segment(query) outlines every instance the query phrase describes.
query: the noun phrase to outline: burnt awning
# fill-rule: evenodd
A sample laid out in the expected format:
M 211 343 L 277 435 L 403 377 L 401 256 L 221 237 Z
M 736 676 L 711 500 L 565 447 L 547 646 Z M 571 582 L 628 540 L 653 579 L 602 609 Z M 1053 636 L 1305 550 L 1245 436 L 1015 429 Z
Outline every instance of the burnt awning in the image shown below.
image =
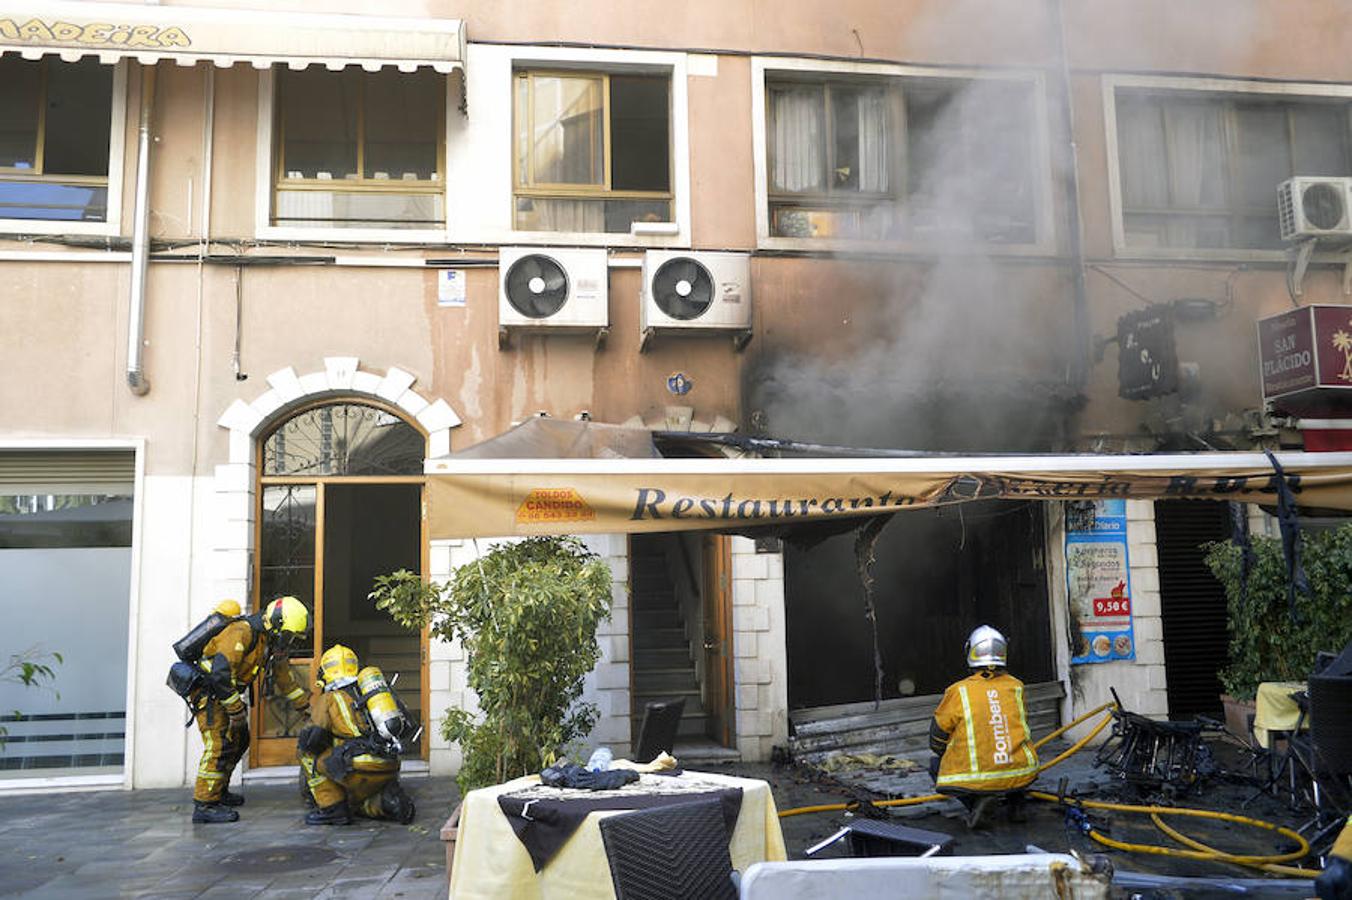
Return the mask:
M 1278 476 L 1264 453 L 1231 452 L 1187 454 L 1027 456 L 911 456 L 903 458 L 596 458 L 517 458 L 451 457 L 427 460 L 430 529 L 433 539 L 545 534 L 733 530 L 832 522 L 989 498 L 1059 501 L 1114 499 L 1204 499 L 1276 504 Z M 1276 453 L 1298 507 L 1352 511 L 1352 453 Z
M 298 70 L 317 64 L 336 70 L 353 64 L 372 72 L 388 66 L 410 73 L 424 66 L 446 74 L 464 65 L 465 35 L 463 20 L 451 19 L 81 2 L 65 0 L 0 1 L 0 53 L 17 53 L 30 60 L 51 54 L 71 62 L 90 55 L 107 64 L 130 58 L 149 66 L 168 59 L 186 67 L 205 61 L 224 68 L 242 62 L 263 70 L 279 63 Z

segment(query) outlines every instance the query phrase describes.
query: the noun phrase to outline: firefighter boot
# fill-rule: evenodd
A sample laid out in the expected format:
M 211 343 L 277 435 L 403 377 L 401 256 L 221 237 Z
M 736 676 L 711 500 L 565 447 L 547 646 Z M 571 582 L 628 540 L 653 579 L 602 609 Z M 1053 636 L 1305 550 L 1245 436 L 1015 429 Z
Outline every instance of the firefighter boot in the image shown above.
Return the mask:
M 330 806 L 315 809 L 306 814 L 305 821 L 307 825 L 349 825 L 353 822 L 347 802 L 344 800 Z
M 194 809 L 191 821 L 195 824 L 211 824 L 233 822 L 239 820 L 239 814 L 234 810 L 215 802 L 194 801 Z
M 243 806 L 246 801 L 242 795 L 233 793 L 227 789 L 222 794 L 218 802 L 222 805 L 233 808 Z
M 965 821 L 969 830 L 977 829 L 987 808 L 996 798 L 990 795 L 982 795 L 971 799 L 969 804 Z

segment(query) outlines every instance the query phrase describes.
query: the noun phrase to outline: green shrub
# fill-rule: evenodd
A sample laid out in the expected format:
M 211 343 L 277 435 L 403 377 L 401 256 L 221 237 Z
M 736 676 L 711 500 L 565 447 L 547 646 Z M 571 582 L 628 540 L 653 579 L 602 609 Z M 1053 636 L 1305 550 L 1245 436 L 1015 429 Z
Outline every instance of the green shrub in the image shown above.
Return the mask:
M 1248 579 L 1247 594 L 1241 591 L 1241 551 L 1228 541 L 1207 544 L 1206 563 L 1223 586 L 1228 600 L 1229 664 L 1218 674 L 1226 692 L 1239 699 L 1252 699 L 1260 681 L 1304 681 L 1312 669 L 1316 654 L 1322 650 L 1338 651 L 1352 639 L 1352 524 L 1335 530 L 1302 534 L 1302 563 L 1312 588 L 1308 596 L 1297 593 L 1295 619 L 1290 615 L 1287 574 L 1280 539 L 1259 537 L 1251 539 L 1255 557 Z
M 580 703 L 584 677 L 601 658 L 595 630 L 610 610 L 611 572 L 604 562 L 575 539 L 550 537 L 497 545 L 482 557 L 458 568 L 447 585 L 425 584 L 417 574 L 403 571 L 378 578 L 371 598 L 403 626 L 418 629 L 429 626 L 431 635 L 444 641 L 459 640 L 467 655 L 467 684 L 477 695 L 482 718 L 461 709 L 448 709 L 440 729 L 445 737 L 462 748 L 463 763 L 457 780 L 462 792 L 539 771 L 554 760 L 564 745 L 589 733 L 599 714 L 594 704 Z

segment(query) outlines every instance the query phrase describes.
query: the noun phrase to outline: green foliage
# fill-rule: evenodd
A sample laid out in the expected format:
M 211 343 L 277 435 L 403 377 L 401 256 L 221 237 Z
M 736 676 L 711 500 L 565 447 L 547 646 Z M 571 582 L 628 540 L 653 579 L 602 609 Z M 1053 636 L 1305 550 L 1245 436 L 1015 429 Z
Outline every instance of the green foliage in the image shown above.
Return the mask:
M 468 657 L 468 685 L 478 695 L 481 719 L 462 709 L 449 709 L 442 723 L 442 735 L 462 748 L 463 762 L 458 781 L 462 792 L 535 772 L 552 762 L 564 745 L 591 732 L 599 712 L 593 704 L 579 703 L 584 678 L 601 657 L 596 628 L 609 614 L 612 575 L 604 562 L 575 539 L 548 537 L 498 545 L 481 558 L 457 568 L 448 585 L 425 584 L 418 575 L 403 570 L 377 579 L 371 598 L 403 626 L 416 629 L 428 626 L 434 638 L 460 641 Z
M 1260 681 L 1304 681 L 1312 669 L 1316 654 L 1322 650 L 1338 651 L 1352 639 L 1352 524 L 1335 530 L 1302 534 L 1302 562 L 1312 588 L 1309 597 L 1297 593 L 1295 622 L 1290 614 L 1285 563 L 1279 538 L 1254 537 L 1252 543 L 1256 558 L 1249 574 L 1247 596 L 1241 595 L 1241 551 L 1228 541 L 1207 544 L 1206 563 L 1225 589 L 1228 602 L 1229 664 L 1219 675 L 1226 692 L 1239 699 L 1253 699 Z
M 11 655 L 7 664 L 0 668 L 0 682 L 21 685 L 25 687 L 50 690 L 59 695 L 50 683 L 55 680 L 55 667 L 65 661 L 60 653 L 43 651 L 35 645 L 20 653 Z M 8 729 L 0 725 L 0 749 L 3 748 Z M 15 711 L 16 715 L 20 715 L 20 711 Z

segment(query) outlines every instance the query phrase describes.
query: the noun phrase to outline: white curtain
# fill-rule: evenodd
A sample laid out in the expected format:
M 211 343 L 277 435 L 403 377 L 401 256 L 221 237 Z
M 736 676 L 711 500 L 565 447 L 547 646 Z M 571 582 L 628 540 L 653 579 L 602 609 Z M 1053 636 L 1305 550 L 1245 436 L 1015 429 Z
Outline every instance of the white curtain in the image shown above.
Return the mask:
M 778 88 L 770 93 L 773 128 L 771 191 L 782 192 L 824 190 L 825 151 L 823 94 L 821 88 Z
M 1220 178 L 1224 164 L 1220 105 L 1188 103 L 1166 106 L 1165 111 L 1171 207 L 1184 209 L 1215 208 L 1223 205 L 1224 195 Z M 1176 246 L 1199 246 L 1199 233 L 1206 228 L 1224 227 L 1221 219 L 1211 224 L 1202 219 L 1175 218 L 1170 227 L 1169 244 Z
M 886 94 L 881 91 L 865 91 L 858 94 L 858 129 L 859 191 L 884 193 L 889 188 L 888 167 L 889 149 Z
M 605 232 L 604 201 L 590 200 L 546 199 L 532 198 L 533 210 L 528 214 L 518 213 L 517 227 L 530 230 L 568 232 Z

